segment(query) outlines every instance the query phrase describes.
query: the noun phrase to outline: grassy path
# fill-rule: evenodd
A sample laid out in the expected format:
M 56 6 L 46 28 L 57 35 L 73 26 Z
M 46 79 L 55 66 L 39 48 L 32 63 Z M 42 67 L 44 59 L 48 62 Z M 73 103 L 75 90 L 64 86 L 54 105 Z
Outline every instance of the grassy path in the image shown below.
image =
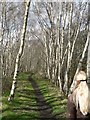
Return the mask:
M 2 114 L 3 118 L 1 119 L 6 120 L 37 120 L 39 115 L 37 109 L 36 102 L 35 98 L 34 91 L 30 82 L 29 80 L 28 82 L 28 79 L 29 75 L 27 74 L 20 74 L 18 78 L 17 88 L 16 91 L 15 98 L 13 102 L 8 103 L 7 98 L 8 100 L 9 91 L 5 92 L 3 96 L 3 109 Z
M 34 92 L 35 92 L 36 99 L 38 110 L 40 114 L 40 119 L 44 120 L 42 119 L 46 120 L 45 119 L 53 120 L 51 119 L 58 120 L 53 116 L 52 112 L 53 114 L 52 108 L 47 102 L 44 98 L 43 95 L 40 90 L 37 84 L 34 79 L 33 80 L 30 76 L 30 79 L 29 79 L 31 83 L 33 88 L 34 88 Z
M 2 120 L 39 120 L 44 119 L 42 120 L 47 120 L 47 117 L 50 120 L 54 119 L 57 120 L 61 120 L 61 118 L 65 118 L 66 106 L 66 100 L 64 96 L 59 95 L 58 90 L 59 89 L 55 88 L 51 85 L 49 83 L 47 80 L 38 79 L 34 77 L 33 78 L 28 80 L 29 76 L 28 74 L 22 74 L 24 73 L 20 74 L 18 78 L 18 82 L 16 91 L 15 98 L 13 102 L 8 103 L 7 99 L 9 94 L 9 91 L 6 91 L 3 95 L 3 105 L 2 116 L 3 116 Z

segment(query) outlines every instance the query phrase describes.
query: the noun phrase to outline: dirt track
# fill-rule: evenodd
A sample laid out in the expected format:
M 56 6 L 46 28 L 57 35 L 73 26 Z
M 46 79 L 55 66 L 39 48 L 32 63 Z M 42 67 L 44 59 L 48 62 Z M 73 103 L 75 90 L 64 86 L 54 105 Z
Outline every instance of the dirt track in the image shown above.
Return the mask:
M 38 110 L 40 114 L 40 120 L 48 120 L 46 119 L 51 120 L 58 120 L 53 116 L 52 112 L 53 112 L 51 107 L 50 106 L 45 100 L 38 86 L 34 80 L 30 77 L 29 80 L 31 83 L 35 93 L 36 99 Z

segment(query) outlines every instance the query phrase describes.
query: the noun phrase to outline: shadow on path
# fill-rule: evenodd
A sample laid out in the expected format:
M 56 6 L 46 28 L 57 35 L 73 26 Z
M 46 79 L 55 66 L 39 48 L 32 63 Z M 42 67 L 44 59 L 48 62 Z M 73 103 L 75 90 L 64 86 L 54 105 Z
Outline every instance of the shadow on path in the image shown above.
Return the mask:
M 38 86 L 34 80 L 30 77 L 29 76 L 29 81 L 30 81 L 34 90 L 35 96 L 36 96 L 36 100 L 38 108 L 38 110 L 40 113 L 40 120 L 48 120 L 46 119 L 51 120 L 58 120 L 54 117 L 56 116 L 53 116 L 52 112 L 53 114 L 53 112 L 52 108 L 51 108 L 44 98 Z

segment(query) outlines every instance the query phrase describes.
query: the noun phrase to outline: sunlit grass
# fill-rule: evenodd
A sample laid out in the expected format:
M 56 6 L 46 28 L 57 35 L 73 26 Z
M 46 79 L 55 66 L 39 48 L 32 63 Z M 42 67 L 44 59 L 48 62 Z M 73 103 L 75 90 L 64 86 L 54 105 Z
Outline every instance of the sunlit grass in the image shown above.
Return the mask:
M 39 115 L 38 107 L 36 101 L 36 97 L 34 92 L 35 92 L 29 80 L 28 79 L 28 78 L 30 74 L 22 73 L 18 76 L 17 81 L 18 79 L 17 86 L 15 97 L 13 101 L 11 102 L 6 101 L 8 100 L 9 92 L 11 91 L 6 91 L 3 95 L 3 100 L 2 98 L 3 103 L 3 107 L 2 116 L 3 116 L 2 120 L 39 120 L 40 116 Z M 50 81 L 40 78 L 36 78 L 34 75 L 33 78 L 37 83 L 39 87 L 41 92 L 49 106 L 51 106 L 53 111 L 53 115 L 57 118 L 61 120 L 61 118 L 65 118 L 66 114 L 66 104 L 67 100 L 65 96 L 63 96 L 59 93 L 59 89 L 58 88 L 53 86 L 53 85 L 48 82 Z
M 56 118 L 61 119 L 61 118 L 65 118 L 66 116 L 66 112 L 67 106 L 66 108 L 67 100 L 65 96 L 60 94 L 59 90 L 60 89 L 56 87 L 49 83 L 50 82 L 46 79 L 39 79 L 38 77 L 38 79 L 34 77 L 34 79 L 36 79 L 37 84 L 38 84 L 45 99 L 48 104 L 52 107 L 54 116 L 56 116 Z
M 34 94 L 34 91 L 29 81 L 28 80 L 29 75 L 27 74 L 21 73 L 18 77 L 17 87 L 15 97 L 13 101 L 11 102 L 6 101 L 8 100 L 9 91 L 8 90 L 5 94 L 4 92 L 3 99 L 3 109 L 2 114 L 3 118 L 1 119 L 6 120 L 22 120 L 37 119 L 39 114 L 38 113 L 36 110 L 37 110 L 36 102 Z

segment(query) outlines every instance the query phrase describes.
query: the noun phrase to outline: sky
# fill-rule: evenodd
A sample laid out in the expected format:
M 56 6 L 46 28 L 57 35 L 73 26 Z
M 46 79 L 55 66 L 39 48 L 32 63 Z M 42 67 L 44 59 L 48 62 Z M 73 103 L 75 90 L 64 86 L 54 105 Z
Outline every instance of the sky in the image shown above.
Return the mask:
M 32 2 L 42 2 L 40 1 L 45 2 L 74 2 L 72 1 L 77 2 L 90 2 L 90 0 L 32 0 Z M 0 0 L 0 2 L 6 2 L 4 1 L 9 2 L 23 2 L 28 0 Z
M 37 2 L 42 2 L 40 1 L 45 2 L 74 2 L 72 1 L 79 2 L 90 2 L 90 0 L 34 0 Z

